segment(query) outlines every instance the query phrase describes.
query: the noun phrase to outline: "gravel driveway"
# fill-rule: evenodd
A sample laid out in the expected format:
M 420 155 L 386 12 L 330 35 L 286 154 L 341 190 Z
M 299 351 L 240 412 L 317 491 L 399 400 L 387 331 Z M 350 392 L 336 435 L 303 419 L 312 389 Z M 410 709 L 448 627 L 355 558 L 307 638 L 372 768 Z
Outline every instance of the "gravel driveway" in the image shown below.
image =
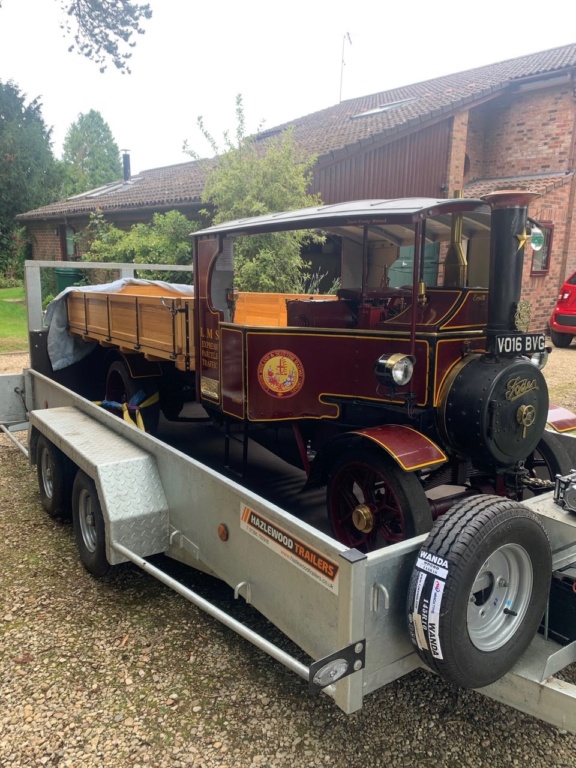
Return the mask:
M 0 439 L 0 554 L 2 591 L 0 601 L 0 768 L 51 766 L 75 768 L 179 768 L 183 766 L 234 768 L 281 766 L 363 768 L 374 766 L 437 766 L 441 768 L 518 766 L 572 768 L 576 765 L 576 737 L 496 703 L 475 692 L 462 691 L 423 671 L 415 672 L 368 697 L 363 710 L 349 717 L 341 713 L 327 697 L 309 698 L 305 683 L 150 577 L 126 564 L 110 580 L 98 581 L 90 577 L 78 562 L 71 526 L 50 520 L 40 507 L 35 474 L 22 455 L 3 435 Z M 547 371 L 554 401 L 576 409 L 574 382 L 576 347 L 554 351 Z M 188 584 L 261 630 L 277 634 L 244 604 L 235 605 L 229 590 L 216 581 L 195 572 L 187 572 Z M 15 355 L 0 357 L 0 372 L 19 371 L 24 361 Z

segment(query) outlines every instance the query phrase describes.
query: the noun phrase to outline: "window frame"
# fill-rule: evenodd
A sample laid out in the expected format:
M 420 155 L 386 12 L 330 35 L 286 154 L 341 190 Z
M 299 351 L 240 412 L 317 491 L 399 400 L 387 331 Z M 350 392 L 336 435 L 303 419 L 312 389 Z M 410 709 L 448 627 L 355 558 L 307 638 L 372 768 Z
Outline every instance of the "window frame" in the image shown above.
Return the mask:
M 554 223 L 550 221 L 539 221 L 538 224 L 544 235 L 545 241 L 543 247 L 539 252 L 532 249 L 531 265 L 530 274 L 532 276 L 544 276 L 548 274 L 550 270 L 551 257 L 554 233 Z M 545 251 L 546 257 L 545 267 L 540 266 L 535 267 L 535 260 L 537 263 L 543 251 Z

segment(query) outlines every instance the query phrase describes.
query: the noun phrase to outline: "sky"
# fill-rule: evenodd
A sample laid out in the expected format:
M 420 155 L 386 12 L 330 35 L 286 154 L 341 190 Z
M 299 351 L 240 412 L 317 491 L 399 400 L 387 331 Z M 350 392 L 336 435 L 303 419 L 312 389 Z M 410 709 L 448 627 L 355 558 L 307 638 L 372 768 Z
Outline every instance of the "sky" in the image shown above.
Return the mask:
M 235 98 L 241 93 L 248 132 L 263 126 L 269 128 L 348 99 L 576 42 L 576 9 L 564 0 L 513 2 L 509 0 L 445 0 L 441 3 L 391 0 L 267 0 L 212 0 L 208 3 L 189 0 L 149 0 L 153 13 L 129 60 L 132 74 L 120 74 L 112 63 L 103 74 L 95 63 L 67 50 L 70 43 L 62 36 L 60 0 L 3 0 L 0 9 L 0 82 L 13 81 L 30 100 L 40 96 L 45 123 L 52 128 L 53 152 L 60 158 L 66 132 L 80 114 L 97 109 L 109 126 L 120 149 L 130 150 L 132 172 L 189 161 L 190 157 L 182 151 L 184 141 L 202 157 L 213 153 L 196 125 L 199 115 L 220 146 L 225 131 L 235 132 Z

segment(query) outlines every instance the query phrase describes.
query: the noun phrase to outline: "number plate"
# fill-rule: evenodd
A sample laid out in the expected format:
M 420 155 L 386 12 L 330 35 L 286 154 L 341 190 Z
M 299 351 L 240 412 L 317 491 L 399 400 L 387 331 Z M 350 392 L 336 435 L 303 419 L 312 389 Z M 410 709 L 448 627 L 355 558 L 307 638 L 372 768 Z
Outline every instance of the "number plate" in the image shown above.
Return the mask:
M 546 350 L 546 339 L 544 334 L 498 334 L 493 337 L 493 352 L 497 355 L 529 355 Z

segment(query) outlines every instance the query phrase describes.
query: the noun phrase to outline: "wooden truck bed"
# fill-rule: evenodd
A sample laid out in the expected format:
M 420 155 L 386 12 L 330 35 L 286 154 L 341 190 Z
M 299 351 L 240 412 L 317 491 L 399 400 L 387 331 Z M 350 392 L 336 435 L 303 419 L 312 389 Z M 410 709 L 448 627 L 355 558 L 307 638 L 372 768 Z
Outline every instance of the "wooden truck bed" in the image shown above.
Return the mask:
M 128 285 L 116 293 L 72 291 L 67 297 L 69 332 L 87 341 L 96 341 L 105 346 L 116 347 L 126 353 L 139 352 L 150 360 L 159 360 L 173 361 L 180 370 L 194 369 L 195 362 L 194 336 L 192 332 L 194 297 L 171 291 L 163 287 L 155 285 L 138 286 Z

